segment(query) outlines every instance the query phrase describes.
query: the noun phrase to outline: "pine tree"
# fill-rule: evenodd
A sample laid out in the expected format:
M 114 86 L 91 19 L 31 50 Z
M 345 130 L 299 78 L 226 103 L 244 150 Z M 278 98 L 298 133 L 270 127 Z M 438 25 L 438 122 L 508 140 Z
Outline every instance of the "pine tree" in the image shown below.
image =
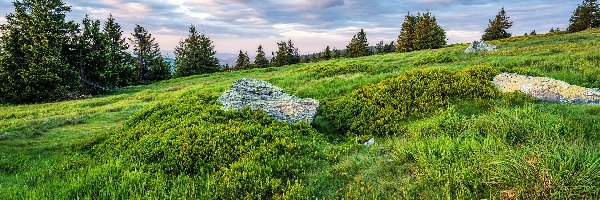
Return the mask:
M 329 47 L 328 45 L 322 54 L 320 59 L 323 60 L 330 60 L 332 57 L 332 53 L 330 49 L 330 45 Z
M 585 0 L 580 4 L 579 4 L 575 11 L 570 19 L 570 24 L 567 31 L 572 32 L 576 32 L 585 30 L 589 28 L 596 28 L 600 27 L 600 7 L 597 0 Z
M 260 44 L 257 50 L 257 55 L 255 58 L 254 62 L 254 66 L 257 68 L 264 68 L 269 66 L 269 61 L 266 57 L 265 53 L 263 50 L 262 44 L 261 46 Z
M 239 52 L 238 58 L 234 67 L 234 69 L 239 70 L 249 69 L 251 68 L 251 64 L 247 52 L 243 53 L 241 49 Z
M 528 35 L 537 35 L 536 30 L 532 30 L 530 34 Z
M 104 25 L 103 34 L 106 35 L 108 52 L 107 59 L 107 70 L 101 74 L 102 79 L 110 81 L 104 83 L 111 87 L 122 87 L 132 85 L 135 79 L 133 69 L 131 65 L 132 59 L 131 55 L 128 51 L 129 47 L 124 36 L 120 26 L 111 13 Z
M 385 52 L 385 45 L 386 45 L 382 39 L 380 42 L 376 44 L 376 54 L 384 54 Z
M 482 39 L 486 41 L 502 39 L 511 37 L 511 33 L 507 33 L 507 29 L 511 28 L 513 23 L 509 21 L 509 17 L 507 17 L 504 8 L 502 8 L 496 16 L 494 20 L 489 20 L 489 24 L 484 33 L 482 37 Z
M 413 47 L 417 50 L 431 49 L 435 49 L 443 47 L 446 43 L 446 37 L 445 32 L 442 27 L 437 24 L 437 19 L 428 12 L 418 17 L 418 19 L 415 30 L 414 35 L 415 33 Z
M 340 58 L 342 56 L 341 51 L 334 47 L 333 49 L 332 58 Z
M 352 58 L 356 57 L 367 56 L 371 54 L 369 47 L 369 45 L 367 39 L 366 34 L 362 28 L 356 35 L 354 35 L 351 41 L 347 46 L 347 49 L 346 56 Z
M 2 25 L 3 32 L 0 36 L 2 57 L 0 63 L 0 102 L 25 103 L 51 101 L 67 97 L 68 93 L 74 92 L 79 87 L 79 75 L 77 70 L 71 65 L 72 47 L 73 38 L 68 37 L 76 35 L 75 23 L 65 21 L 65 16 L 71 9 L 60 0 L 47 0 L 43 1 L 31 0 L 13 1 L 15 12 L 6 15 L 7 24 Z
M 391 44 L 386 44 L 384 47 L 384 53 L 392 53 L 396 51 L 396 46 L 393 40 L 392 42 L 389 43 Z
M 175 53 L 176 59 L 175 63 L 176 67 L 175 77 L 182 77 L 200 74 L 211 73 L 216 72 L 220 70 L 219 64 L 219 60 L 215 57 L 216 51 L 214 50 L 214 46 L 211 40 L 204 34 L 199 34 L 196 30 L 195 26 L 191 25 L 189 29 L 189 34 L 187 38 L 180 42 L 179 46 L 175 48 Z
M 82 84 L 82 91 L 88 94 L 100 94 L 98 93 L 113 91 L 110 87 L 113 80 L 107 79 L 103 75 L 109 73 L 108 67 L 109 54 L 108 39 L 101 31 L 101 24 L 99 20 L 90 20 L 88 15 L 83 19 L 82 26 L 82 32 L 78 39 L 78 50 L 79 55 L 77 65 L 80 73 L 80 77 Z
M 169 65 L 161 54 L 159 46 L 155 41 L 151 34 L 140 25 L 136 25 L 132 34 L 132 38 L 129 39 L 134 48 L 133 50 L 135 71 L 137 75 L 137 79 L 139 83 L 148 83 L 163 80 L 170 78 L 170 72 Z
M 273 53 L 272 52 L 273 56 L 271 63 L 272 66 L 277 67 L 283 66 L 285 65 L 296 64 L 300 62 L 301 58 L 301 56 L 300 56 L 297 48 L 295 48 L 293 43 L 290 39 L 288 42 L 282 41 L 277 43 L 278 47 L 278 48 L 277 52 Z
M 405 19 L 402 25 L 401 33 L 399 34 L 397 42 L 398 43 L 397 48 L 397 52 L 410 52 L 415 50 L 413 43 L 414 41 L 416 24 L 418 19 L 417 16 L 411 15 L 409 12 L 405 17 Z

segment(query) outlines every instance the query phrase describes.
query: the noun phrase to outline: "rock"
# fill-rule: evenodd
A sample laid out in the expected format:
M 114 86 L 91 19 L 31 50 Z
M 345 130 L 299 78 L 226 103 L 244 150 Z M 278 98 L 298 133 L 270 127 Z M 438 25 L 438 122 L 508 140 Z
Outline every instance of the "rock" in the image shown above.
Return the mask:
M 374 144 L 375 143 L 375 139 L 373 138 L 372 138 L 363 144 L 367 147 L 368 147 Z
M 466 54 L 478 52 L 485 52 L 494 51 L 496 50 L 496 46 L 491 44 L 487 44 L 482 41 L 475 41 L 463 52 Z
M 596 104 L 600 103 L 600 91 L 569 84 L 563 81 L 545 77 L 535 77 L 506 73 L 502 73 L 494 78 L 493 83 L 504 93 L 520 91 L 531 97 L 539 100 L 566 103 L 573 103 Z
M 310 123 L 314 122 L 313 121 L 319 106 L 319 101 L 312 99 L 302 99 L 286 93 L 281 89 L 265 81 L 253 79 L 245 78 L 235 82 L 230 90 L 226 91 L 217 101 L 222 103 L 222 109 L 227 110 L 240 110 L 249 107 L 254 110 L 262 110 L 274 119 L 280 121 L 291 123 L 297 123 L 303 121 Z

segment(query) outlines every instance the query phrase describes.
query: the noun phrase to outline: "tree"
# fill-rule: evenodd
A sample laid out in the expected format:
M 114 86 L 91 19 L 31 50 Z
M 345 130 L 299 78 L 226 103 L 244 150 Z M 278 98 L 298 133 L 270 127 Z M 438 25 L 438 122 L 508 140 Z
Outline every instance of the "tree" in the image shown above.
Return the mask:
M 278 67 L 286 65 L 295 64 L 299 63 L 301 59 L 301 58 L 298 52 L 298 49 L 294 47 L 292 40 L 287 41 L 289 42 L 282 41 L 277 43 L 278 47 L 278 48 L 277 52 L 273 53 L 272 52 L 273 57 L 271 63 L 272 66 Z
M 536 30 L 532 30 L 530 34 L 528 35 L 537 35 Z
M 220 70 L 219 61 L 215 56 L 216 52 L 213 44 L 209 37 L 204 34 L 199 34 L 196 30 L 195 26 L 191 25 L 189 29 L 188 37 L 180 42 L 179 46 L 175 48 L 175 54 L 176 58 L 175 62 L 176 68 L 175 77 L 182 77 L 200 74 L 211 73 L 216 72 Z
M 507 33 L 507 29 L 511 28 L 513 23 L 509 21 L 509 17 L 507 17 L 504 8 L 502 8 L 496 16 L 494 20 L 489 20 L 489 24 L 484 33 L 482 37 L 483 40 L 487 41 L 500 39 L 507 38 L 511 37 L 511 33 Z
M 341 51 L 334 47 L 333 49 L 332 58 L 338 58 L 342 56 L 342 55 Z
M 106 80 L 111 80 L 105 83 L 110 87 L 122 87 L 134 84 L 134 72 L 131 63 L 132 56 L 128 51 L 129 47 L 124 36 L 120 26 L 111 13 L 104 25 L 103 32 L 107 40 L 107 64 L 106 71 L 100 76 Z
M 576 32 L 585 30 L 589 28 L 596 28 L 600 27 L 600 7 L 597 0 L 585 0 L 580 4 L 579 4 L 575 11 L 570 19 L 570 24 L 566 31 L 572 32 Z
M 397 52 L 410 52 L 415 50 L 413 43 L 414 41 L 415 34 L 415 30 L 418 19 L 418 14 L 417 16 L 411 15 L 409 12 L 405 17 L 405 19 L 402 25 L 402 28 L 397 41 L 398 45 L 397 46 Z
M 396 51 L 396 46 L 393 40 L 392 42 L 389 43 L 391 44 L 386 44 L 384 47 L 383 51 L 385 52 L 383 53 L 392 53 Z
M 330 60 L 332 57 L 332 53 L 330 47 L 331 46 L 327 46 L 326 48 L 320 57 L 321 60 Z
M 443 47 L 446 43 L 446 37 L 444 29 L 438 24 L 436 18 L 428 12 L 422 14 L 412 15 L 408 14 L 405 18 L 405 22 L 403 24 L 402 30 L 398 38 L 398 44 L 396 48 L 398 52 L 407 52 L 417 50 L 430 49 L 434 49 Z
M 259 45 L 259 46 L 257 50 L 257 55 L 255 58 L 254 62 L 254 66 L 258 68 L 264 68 L 269 66 L 269 61 L 266 57 L 266 55 L 263 49 L 262 45 Z
M 234 67 L 234 69 L 238 70 L 249 69 L 252 67 L 247 52 L 245 53 L 240 50 L 239 53 L 238 58 Z
M 71 61 L 69 59 L 73 52 L 70 44 L 73 40 L 70 36 L 76 35 L 76 25 L 72 22 L 65 21 L 65 16 L 71 9 L 60 0 L 47 0 L 43 1 L 29 0 L 13 1 L 15 13 L 7 14 L 5 18 L 8 23 L 1 26 L 0 45 L 2 54 L 0 64 L 0 102 L 15 103 L 27 103 L 58 100 L 66 97 L 79 87 L 79 75 L 76 69 L 70 65 Z
M 137 75 L 137 81 L 140 83 L 151 83 L 149 82 L 164 80 L 170 78 L 170 72 L 169 65 L 161 54 L 159 46 L 155 41 L 151 34 L 140 25 L 136 25 L 132 34 L 132 38 L 129 39 L 134 48 L 133 50 L 135 71 Z
M 346 56 L 351 58 L 365 56 L 371 55 L 371 53 L 369 49 L 369 45 L 367 39 L 366 34 L 362 28 L 356 35 L 354 35 L 351 41 L 347 46 Z
M 379 54 L 384 54 L 385 52 L 385 45 L 386 45 L 382 39 L 380 42 L 376 44 L 376 52 L 374 53 Z
M 100 30 L 100 20 L 90 20 L 88 15 L 83 20 L 81 34 L 77 39 L 78 57 L 76 66 L 79 70 L 79 73 L 82 84 L 82 91 L 89 94 L 97 94 L 112 91 L 109 87 L 112 86 L 112 80 L 107 78 L 110 71 L 107 69 L 109 57 L 108 58 L 109 52 L 108 39 Z

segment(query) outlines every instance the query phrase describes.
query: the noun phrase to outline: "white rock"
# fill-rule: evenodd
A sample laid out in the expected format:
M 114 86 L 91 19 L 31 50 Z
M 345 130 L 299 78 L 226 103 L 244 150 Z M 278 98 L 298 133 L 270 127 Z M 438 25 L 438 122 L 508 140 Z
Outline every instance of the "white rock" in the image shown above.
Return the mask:
M 373 138 L 371 138 L 371 139 L 364 143 L 364 145 L 368 147 L 374 144 L 375 143 L 375 139 Z

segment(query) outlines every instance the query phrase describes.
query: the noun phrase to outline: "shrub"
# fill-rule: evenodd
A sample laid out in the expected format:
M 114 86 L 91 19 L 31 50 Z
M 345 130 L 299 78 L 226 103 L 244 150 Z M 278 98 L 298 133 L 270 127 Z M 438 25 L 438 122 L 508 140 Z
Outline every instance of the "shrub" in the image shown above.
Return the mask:
M 430 54 L 426 56 L 414 61 L 412 64 L 415 66 L 419 66 L 428 64 L 443 63 L 447 63 L 454 62 L 455 60 L 447 55 L 448 54 L 440 53 L 433 53 L 435 54 Z
M 319 155 L 316 147 L 325 140 L 309 125 L 305 123 L 294 125 L 274 121 L 265 113 L 248 109 L 241 111 L 223 111 L 210 97 L 195 97 L 184 100 L 180 100 L 159 104 L 133 116 L 122 130 L 94 138 L 80 147 L 101 159 L 111 160 L 115 158 L 123 159 L 123 163 L 130 163 L 131 169 L 147 171 L 176 176 L 181 175 L 206 179 L 207 192 L 220 199 L 245 198 L 266 198 L 278 195 L 290 188 L 300 189 L 293 186 L 309 166 L 309 160 Z
M 402 121 L 408 118 L 419 118 L 444 108 L 451 103 L 460 99 L 494 98 L 499 96 L 499 92 L 493 84 L 489 81 L 470 74 L 477 70 L 469 69 L 458 73 L 443 69 L 429 69 L 408 72 L 395 78 L 385 80 L 381 83 L 364 86 L 347 95 L 336 100 L 325 102 L 322 110 L 323 114 L 337 130 L 346 133 L 385 135 L 396 134 L 404 132 Z

